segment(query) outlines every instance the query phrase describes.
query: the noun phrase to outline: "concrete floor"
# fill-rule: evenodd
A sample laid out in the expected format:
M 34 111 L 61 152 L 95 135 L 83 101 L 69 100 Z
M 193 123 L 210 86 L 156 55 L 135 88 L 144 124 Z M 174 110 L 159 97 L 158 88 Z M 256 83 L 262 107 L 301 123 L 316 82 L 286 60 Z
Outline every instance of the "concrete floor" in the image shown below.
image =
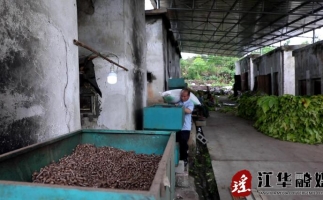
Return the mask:
M 237 117 L 231 114 L 226 114 L 218 112 L 211 112 L 206 125 L 203 129 L 204 134 L 208 141 L 208 148 L 212 160 L 212 164 L 221 200 L 228 200 L 232 199 L 229 189 L 233 175 L 240 170 L 246 169 L 250 171 L 252 175 L 252 189 L 265 191 L 263 188 L 257 188 L 258 184 L 258 171 L 273 172 L 270 181 L 273 188 L 266 190 L 275 191 L 321 191 L 322 195 L 292 195 L 270 195 L 264 196 L 269 200 L 290 200 L 288 199 L 299 200 L 303 199 L 310 200 L 323 199 L 323 192 L 323 188 L 314 188 L 316 183 L 314 173 L 317 172 L 323 172 L 323 145 L 310 145 L 281 141 L 267 136 L 259 132 L 252 126 L 253 122 Z M 309 172 L 313 177 L 311 184 L 311 188 L 295 188 L 295 172 Z M 291 173 L 292 186 L 288 186 L 285 189 L 277 185 L 277 176 L 278 172 L 286 172 Z

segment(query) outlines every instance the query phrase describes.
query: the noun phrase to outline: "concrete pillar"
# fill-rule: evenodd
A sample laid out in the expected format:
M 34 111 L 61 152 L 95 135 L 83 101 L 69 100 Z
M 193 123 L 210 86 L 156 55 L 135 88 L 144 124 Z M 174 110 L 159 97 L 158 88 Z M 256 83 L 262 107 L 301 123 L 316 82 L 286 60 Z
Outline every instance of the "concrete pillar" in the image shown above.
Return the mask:
M 284 51 L 283 54 L 283 76 L 284 76 L 283 81 L 283 91 L 278 95 L 289 94 L 295 95 L 295 73 L 295 59 L 292 55 L 292 51 Z
M 107 76 L 111 67 L 110 63 L 100 58 L 97 58 L 93 60 L 96 77 L 98 85 L 102 93 L 102 98 L 99 98 L 100 106 L 100 110 L 98 119 L 92 128 L 116 129 L 130 130 L 142 128 L 142 109 L 146 104 L 146 45 L 144 0 L 136 0 L 132 1 L 126 0 L 97 0 L 92 4 L 88 5 L 88 10 L 86 7 L 87 0 L 80 0 L 79 3 L 86 6 L 78 10 L 79 40 L 88 45 L 117 62 L 118 60 L 113 54 L 119 57 L 119 64 L 129 69 L 128 72 L 118 68 L 118 83 L 111 85 L 106 83 Z M 90 52 L 79 47 L 80 56 L 88 56 Z M 91 9 L 92 7 L 94 12 L 86 12 Z
M 56 136 L 80 129 L 80 120 L 78 74 L 78 49 L 73 43 L 73 39 L 77 39 L 77 9 L 75 0 L 65 1 L 66 0 L 44 1 L 27 1 L 11 0 L 13 1 L 0 0 L 0 11 L 1 15 L 0 22 L 0 105 L 1 109 L 0 116 L 0 154 L 25 146 L 52 138 Z
M 254 75 L 255 77 L 254 72 L 254 66 L 253 59 L 251 56 L 250 60 L 250 64 L 249 71 L 250 72 L 248 76 L 249 80 L 249 87 L 250 91 L 253 91 L 254 87 Z
M 241 60 L 235 62 L 235 75 L 241 75 L 241 69 L 240 65 L 240 61 Z

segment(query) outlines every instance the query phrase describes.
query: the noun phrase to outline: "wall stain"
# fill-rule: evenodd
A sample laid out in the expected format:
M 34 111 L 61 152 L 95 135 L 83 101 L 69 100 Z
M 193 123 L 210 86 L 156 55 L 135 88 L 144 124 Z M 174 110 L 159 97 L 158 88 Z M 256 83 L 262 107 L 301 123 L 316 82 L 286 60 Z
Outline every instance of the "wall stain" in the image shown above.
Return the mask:
M 57 87 L 58 83 L 65 83 L 65 79 L 70 77 L 73 79 L 66 80 L 66 85 L 74 81 L 74 75 L 66 78 L 64 64 L 67 70 L 67 61 L 73 58 L 77 50 L 70 49 L 65 39 L 64 31 L 74 30 L 70 33 L 66 31 L 66 38 L 75 35 L 77 30 L 70 27 L 65 29 L 66 24 L 75 24 L 75 20 L 73 16 L 66 16 L 73 18 L 63 22 L 59 21 L 62 13 L 54 9 L 61 7 L 70 11 L 75 11 L 75 6 L 65 4 L 60 6 L 61 2 L 50 3 L 30 2 L 9 2 L 0 0 L 3 4 L 4 11 L 0 20 L 0 37 L 5 40 L 0 41 L 1 45 L 0 56 L 0 109 L 0 153 L 2 153 L 35 143 L 41 139 L 47 139 L 56 135 L 61 134 L 62 128 L 65 131 L 64 121 L 55 116 L 64 116 L 65 111 L 61 106 L 63 102 L 69 108 L 74 108 L 73 103 L 67 105 L 58 95 L 57 91 L 67 93 L 74 92 L 76 88 L 65 87 L 66 92 Z M 78 125 L 73 112 L 67 112 L 66 117 L 67 125 L 79 126 Z M 60 41 L 59 34 L 56 34 L 55 29 L 61 34 L 65 43 L 65 54 L 60 47 L 64 44 Z
M 35 134 L 38 130 L 40 127 L 41 116 L 35 116 L 31 117 L 25 118 L 18 120 L 10 124 L 3 130 L 4 126 L 0 126 L 0 131 L 3 133 L 8 133 L 0 135 L 0 154 L 1 154 L 26 146 L 30 145 L 36 142 L 37 140 Z
M 134 63 L 134 77 L 133 81 L 134 89 L 134 109 L 135 129 L 138 130 L 142 130 L 143 126 L 143 104 L 144 86 L 143 71 L 146 69 L 142 69 L 144 66 L 143 58 L 145 54 L 144 55 L 143 40 L 143 36 L 142 32 L 145 32 L 145 26 L 143 26 L 144 21 L 140 21 L 140 16 L 136 14 L 141 10 L 139 3 L 137 1 L 131 6 L 132 12 L 135 17 L 133 17 L 133 25 L 132 30 L 134 30 L 132 35 L 132 39 L 134 58 L 133 57 Z

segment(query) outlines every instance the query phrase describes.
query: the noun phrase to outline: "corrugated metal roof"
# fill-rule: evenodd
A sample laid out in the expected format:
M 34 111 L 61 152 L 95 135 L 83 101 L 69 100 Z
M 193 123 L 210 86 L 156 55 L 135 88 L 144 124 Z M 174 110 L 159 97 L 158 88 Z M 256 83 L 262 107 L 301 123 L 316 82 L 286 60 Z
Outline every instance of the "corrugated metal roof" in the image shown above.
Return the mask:
M 160 0 L 160 9 L 167 8 L 167 14 L 171 22 L 171 28 L 178 42 L 180 51 L 201 54 L 206 54 L 232 56 L 242 56 L 257 49 L 291 38 L 312 30 L 323 26 L 323 1 L 280 0 Z

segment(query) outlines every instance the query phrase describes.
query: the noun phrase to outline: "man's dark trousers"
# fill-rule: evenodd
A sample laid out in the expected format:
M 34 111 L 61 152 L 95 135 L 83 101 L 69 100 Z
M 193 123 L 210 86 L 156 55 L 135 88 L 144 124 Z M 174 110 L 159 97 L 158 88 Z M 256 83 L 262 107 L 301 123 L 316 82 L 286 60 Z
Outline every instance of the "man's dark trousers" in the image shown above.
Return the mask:
M 180 147 L 180 160 L 185 160 L 183 161 L 187 162 L 188 155 L 187 150 L 188 152 L 188 145 L 187 143 L 189 139 L 190 135 L 190 131 L 188 130 L 181 130 L 183 131 L 178 131 L 176 134 L 176 142 L 178 142 Z

